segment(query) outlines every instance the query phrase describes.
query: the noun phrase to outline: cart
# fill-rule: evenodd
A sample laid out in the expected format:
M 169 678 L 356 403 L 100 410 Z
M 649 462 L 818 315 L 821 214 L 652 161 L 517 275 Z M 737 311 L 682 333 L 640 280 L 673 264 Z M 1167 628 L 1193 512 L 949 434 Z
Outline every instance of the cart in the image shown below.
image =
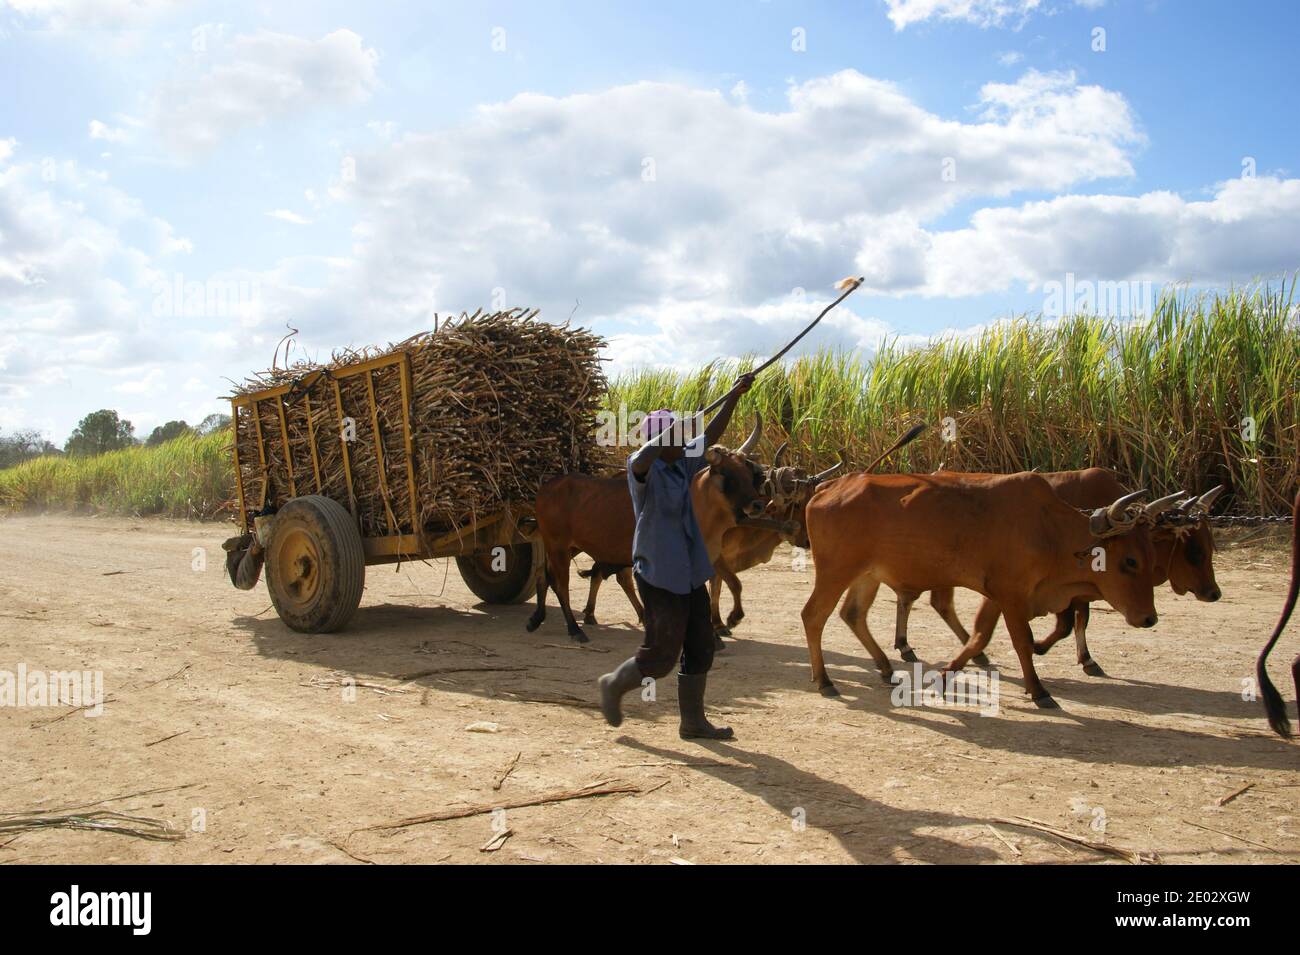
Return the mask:
M 255 539 L 263 552 L 267 586 L 276 611 L 284 624 L 300 632 L 330 632 L 344 627 L 359 606 L 367 565 L 454 557 L 461 577 L 475 595 L 488 604 L 521 603 L 534 595 L 545 559 L 530 505 L 507 504 L 456 529 L 432 529 L 420 526 L 415 452 L 411 424 L 412 381 L 410 356 L 401 351 L 337 368 L 315 370 L 292 382 L 231 398 L 234 465 L 240 530 L 247 540 Z M 383 501 L 392 526 L 406 525 L 408 532 L 363 536 L 358 518 L 353 459 L 359 449 L 376 456 Z M 326 494 L 321 467 L 322 419 L 336 429 L 341 447 L 346 493 Z M 401 434 L 385 440 L 376 395 L 376 378 L 382 375 L 390 388 L 395 374 L 401 387 Z M 293 451 L 286 417 L 287 402 L 307 402 L 306 454 L 299 434 Z M 340 382 L 361 375 L 368 400 L 363 407 L 346 407 Z M 240 460 L 239 429 L 251 427 L 256 439 L 258 466 Z M 405 487 L 392 487 L 387 474 L 404 473 Z M 368 428 L 347 435 L 348 422 L 364 421 Z M 328 396 L 328 407 L 311 409 L 312 395 L 319 404 L 322 394 Z M 403 451 L 392 461 L 393 443 Z

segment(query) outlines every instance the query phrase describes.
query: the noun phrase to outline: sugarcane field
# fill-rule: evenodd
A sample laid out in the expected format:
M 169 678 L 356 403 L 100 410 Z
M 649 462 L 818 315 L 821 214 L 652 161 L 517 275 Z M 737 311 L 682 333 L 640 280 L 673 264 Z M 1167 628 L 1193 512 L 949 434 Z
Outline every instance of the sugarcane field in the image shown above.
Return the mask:
M 965 901 L 966 865 L 986 866 L 998 896 L 1020 889 L 1016 926 L 1035 935 L 1067 924 L 1088 936 L 1168 928 L 1224 934 L 1285 925 L 1286 870 L 1300 860 L 1300 287 L 1300 135 L 1285 122 L 1293 5 L 900 0 L 842 3 L 372 5 L 0 3 L 0 72 L 16 92 L 0 113 L 0 868 L 16 938 L 68 928 L 182 940 L 267 937 L 340 941 L 437 898 L 488 908 L 486 887 L 380 883 L 366 865 L 924 865 L 924 878 L 873 882 L 876 905 L 892 915 L 928 888 Z M 268 881 L 261 866 L 356 866 L 346 875 Z M 1202 65 L 1142 39 L 1175 28 Z M 284 911 L 325 901 L 329 916 L 284 920 Z

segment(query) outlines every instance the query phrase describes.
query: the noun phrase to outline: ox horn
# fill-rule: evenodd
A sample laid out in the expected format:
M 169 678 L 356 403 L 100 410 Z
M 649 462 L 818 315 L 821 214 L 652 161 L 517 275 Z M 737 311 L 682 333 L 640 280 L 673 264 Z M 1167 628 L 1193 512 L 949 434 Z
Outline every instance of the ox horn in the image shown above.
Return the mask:
M 1194 509 L 1201 512 L 1208 513 L 1210 509 L 1219 496 L 1226 490 L 1226 485 L 1221 484 L 1208 491 L 1200 497 L 1195 499 Z
M 755 425 L 753 430 L 740 447 L 736 449 L 736 453 L 743 455 L 749 455 L 756 447 L 761 437 L 762 431 L 762 422 L 761 413 L 755 412 Z
M 834 473 L 844 467 L 846 462 L 843 450 L 839 451 L 839 461 L 827 469 L 814 475 L 809 479 L 811 484 L 815 486 L 817 484 L 828 479 Z
M 1144 510 L 1144 515 L 1148 520 L 1153 520 L 1166 510 L 1167 510 L 1186 495 L 1186 491 L 1180 491 L 1173 494 L 1162 497 L 1145 505 Z
M 1106 510 L 1107 517 L 1112 526 L 1119 527 L 1130 525 L 1136 520 L 1127 514 L 1128 507 L 1145 497 L 1149 492 L 1145 489 L 1141 489 L 1123 496 L 1110 505 Z
M 788 447 L 788 440 L 780 445 L 775 454 L 771 468 L 776 469 L 782 466 L 782 458 Z

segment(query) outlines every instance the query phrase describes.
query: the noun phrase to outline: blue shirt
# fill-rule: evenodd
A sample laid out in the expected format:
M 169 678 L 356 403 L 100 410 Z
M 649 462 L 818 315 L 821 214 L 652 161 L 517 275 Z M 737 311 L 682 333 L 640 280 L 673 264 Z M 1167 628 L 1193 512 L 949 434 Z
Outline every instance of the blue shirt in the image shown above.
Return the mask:
M 635 518 L 635 532 L 633 546 L 633 566 L 636 573 L 653 586 L 679 594 L 687 594 L 712 578 L 713 571 L 693 509 L 690 490 L 693 478 L 707 465 L 704 455 L 704 435 L 686 445 L 684 456 L 670 464 L 656 457 L 642 482 L 632 468 L 644 448 L 628 457 L 628 480 Z

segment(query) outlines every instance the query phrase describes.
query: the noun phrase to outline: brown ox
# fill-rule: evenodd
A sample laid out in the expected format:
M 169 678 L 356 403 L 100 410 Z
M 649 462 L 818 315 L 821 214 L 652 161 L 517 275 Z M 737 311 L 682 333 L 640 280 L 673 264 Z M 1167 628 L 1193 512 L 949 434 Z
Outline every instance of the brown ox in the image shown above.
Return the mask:
M 526 626 L 532 632 L 545 620 L 547 586 L 554 588 L 571 638 L 580 643 L 589 641 L 572 614 L 568 592 L 570 559 L 578 553 L 587 553 L 598 565 L 631 566 L 635 523 L 626 470 L 605 478 L 573 473 L 552 479 L 540 488 L 536 501 L 537 529 L 546 550 L 546 572 L 537 592 L 537 607 Z M 747 440 L 734 452 L 716 444 L 704 452 L 709 466 L 698 473 L 692 484 L 692 507 L 711 561 L 720 553 L 723 534 L 743 518 L 759 516 L 768 502 L 763 493 L 765 470 L 747 457 L 761 436 L 761 418 Z
M 1156 586 L 1168 581 L 1175 594 L 1193 593 L 1199 601 L 1214 602 L 1222 597 L 1213 569 L 1214 539 L 1207 518 L 1211 506 L 1224 489 L 1222 484 L 1198 498 L 1190 497 L 1181 507 L 1168 510 L 1150 527 L 1155 554 L 1153 581 Z M 1128 492 L 1113 471 L 1105 468 L 1096 467 L 1079 470 L 1039 473 L 1063 501 L 1077 508 L 1101 508 Z M 1074 630 L 1078 664 L 1090 675 L 1105 676 L 1103 669 L 1092 658 L 1086 642 L 1086 630 L 1090 616 L 1089 602 L 1081 597 L 1056 616 L 1056 625 L 1050 636 L 1034 642 L 1034 653 L 1041 655 Z M 952 587 L 932 590 L 930 602 L 963 645 L 971 638 L 956 615 Z M 913 662 L 918 658 L 906 640 L 909 612 L 919 593 L 899 593 L 895 630 L 895 646 L 904 661 Z M 988 663 L 981 653 L 973 659 L 978 665 Z M 981 475 L 969 474 L 968 479 L 980 479 Z
M 1157 620 L 1153 596 L 1154 552 L 1149 533 L 1133 504 L 1145 491 L 1127 495 L 1088 516 L 1063 501 L 1039 474 L 1025 473 L 998 476 L 853 474 L 822 485 L 806 507 L 806 522 L 815 568 L 815 586 L 802 614 L 814 682 L 825 696 L 838 694 L 826 670 L 820 646 L 825 623 L 844 592 L 849 592 L 840 614 L 867 650 L 888 683 L 893 666 L 869 633 L 865 616 L 882 583 L 904 593 L 959 587 L 975 590 L 989 599 L 975 622 L 975 634 L 944 672 L 958 671 L 988 644 L 999 612 L 1003 614 L 1022 668 L 1026 692 L 1040 708 L 1057 706 L 1035 673 L 1030 619 L 1041 614 L 1063 612 L 1074 598 L 1105 599 L 1134 626 L 1151 627 Z

